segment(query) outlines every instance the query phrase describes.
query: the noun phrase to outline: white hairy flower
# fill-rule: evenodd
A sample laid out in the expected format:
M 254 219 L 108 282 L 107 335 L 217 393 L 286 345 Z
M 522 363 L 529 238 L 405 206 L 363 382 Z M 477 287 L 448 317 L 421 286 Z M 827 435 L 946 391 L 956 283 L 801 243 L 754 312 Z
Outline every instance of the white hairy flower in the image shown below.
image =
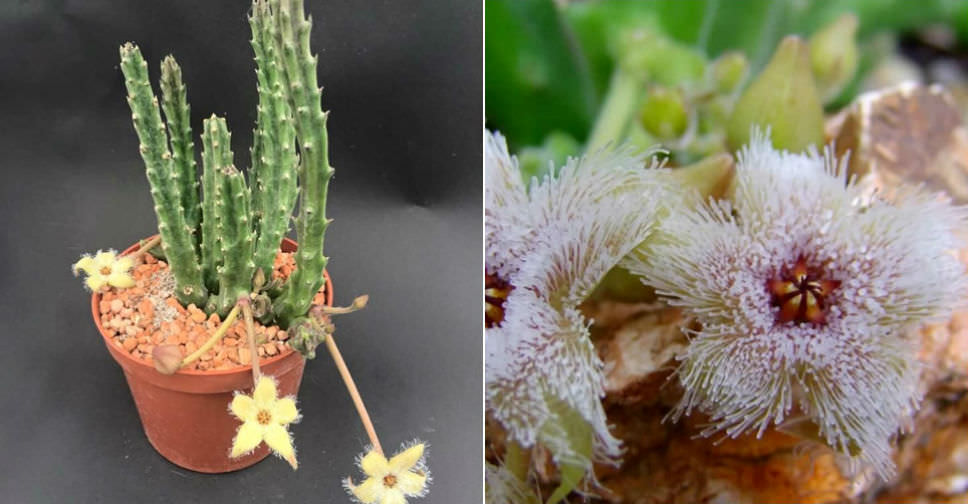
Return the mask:
M 570 159 L 557 173 L 525 185 L 516 159 L 509 155 L 503 136 L 486 135 L 485 200 L 486 272 L 488 280 L 488 327 L 486 331 L 486 394 L 488 410 L 524 448 L 540 442 L 550 449 L 557 463 L 591 467 L 592 459 L 611 460 L 620 454 L 619 442 L 610 434 L 600 400 L 603 393 L 602 364 L 589 338 L 588 324 L 577 308 L 611 267 L 648 236 L 666 187 L 654 160 L 647 170 L 645 157 L 622 149 L 605 149 L 579 159 Z M 573 446 L 574 415 L 585 425 L 593 449 L 587 450 Z
M 890 441 L 918 405 L 916 352 L 904 334 L 917 324 L 946 317 L 966 296 L 965 270 L 953 252 L 961 245 L 955 230 L 965 222 L 965 209 L 950 206 L 944 198 L 912 188 L 898 188 L 889 200 L 869 196 L 846 178 L 847 160 L 836 160 L 832 152 L 799 154 L 775 151 L 766 136 L 754 132 L 751 142 L 739 153 L 733 202 L 713 202 L 675 213 L 661 223 L 662 240 L 644 254 L 632 255 L 625 265 L 674 304 L 686 308 L 702 325 L 693 335 L 677 373 L 686 394 L 672 415 L 674 420 L 696 408 L 710 415 L 714 424 L 703 434 L 723 432 L 733 437 L 753 429 L 759 433 L 795 414 L 815 425 L 813 435 L 855 462 L 868 464 L 885 480 L 894 473 Z

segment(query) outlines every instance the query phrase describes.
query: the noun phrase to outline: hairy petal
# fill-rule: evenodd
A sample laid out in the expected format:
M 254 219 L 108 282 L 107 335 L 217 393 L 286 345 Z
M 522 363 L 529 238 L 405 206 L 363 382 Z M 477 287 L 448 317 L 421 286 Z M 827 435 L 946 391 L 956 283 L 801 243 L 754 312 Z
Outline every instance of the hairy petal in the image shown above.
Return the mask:
M 887 197 L 866 195 L 846 179 L 846 160 L 836 160 L 831 152 L 798 154 L 774 151 L 765 136 L 754 133 L 752 142 L 740 152 L 733 202 L 712 202 L 676 212 L 661 222 L 662 241 L 651 246 L 648 253 L 631 256 L 622 264 L 699 321 L 702 328 L 693 333 L 677 373 L 686 393 L 671 415 L 675 419 L 697 408 L 710 415 L 714 424 L 703 434 L 758 432 L 783 421 L 796 404 L 808 414 L 829 446 L 870 466 L 887 479 L 892 473 L 890 440 L 917 405 L 915 352 L 903 342 L 903 333 L 913 325 L 945 317 L 965 299 L 968 289 L 963 268 L 954 251 L 962 245 L 957 232 L 966 220 L 966 209 L 951 207 L 942 197 L 900 187 Z M 767 285 L 801 259 L 837 287 L 826 293 L 823 323 L 783 322 Z
M 245 422 L 254 420 L 258 412 L 255 402 L 252 398 L 244 394 L 236 393 L 233 398 L 230 404 L 230 411 L 240 420 Z
M 531 248 L 530 237 L 534 230 L 530 219 L 529 202 L 525 187 L 525 183 L 516 158 L 511 156 L 508 152 L 505 138 L 498 133 L 485 132 L 485 264 L 488 272 L 507 278 L 518 269 L 520 258 Z
M 261 426 L 255 422 L 248 422 L 241 425 L 233 441 L 230 456 L 234 458 L 248 453 L 257 447 L 263 440 L 263 430 Z
M 659 204 L 667 194 L 658 170 L 645 169 L 646 159 L 627 150 L 604 149 L 583 158 L 571 159 L 558 173 L 532 183 L 529 193 L 529 250 L 516 258 L 516 268 L 508 279 L 514 287 L 505 304 L 505 319 L 500 326 L 486 330 L 486 384 L 488 407 L 522 446 L 530 446 L 539 441 L 549 447 L 558 463 L 583 464 L 590 470 L 593 460 L 612 460 L 619 455 L 619 443 L 609 432 L 600 400 L 603 394 L 602 364 L 589 338 L 588 323 L 576 308 L 619 260 L 650 235 Z M 581 429 L 565 429 L 559 425 L 566 410 L 573 410 L 588 426 L 594 442 L 591 450 L 578 449 L 573 434 Z

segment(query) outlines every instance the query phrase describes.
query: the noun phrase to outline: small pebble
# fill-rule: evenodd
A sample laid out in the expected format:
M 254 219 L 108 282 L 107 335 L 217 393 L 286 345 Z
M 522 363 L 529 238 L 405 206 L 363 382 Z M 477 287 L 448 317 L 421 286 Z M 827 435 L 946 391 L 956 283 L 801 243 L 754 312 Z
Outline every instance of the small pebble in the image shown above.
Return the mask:
M 164 262 L 146 258 L 143 264 L 138 265 L 131 271 L 137 285 L 127 289 L 108 288 L 104 290 L 97 307 L 105 334 L 119 347 L 130 353 L 133 358 L 151 364 L 151 353 L 155 346 L 165 344 L 177 345 L 183 357 L 193 353 L 210 338 L 222 321 L 218 314 L 207 315 L 194 304 L 184 308 L 172 297 L 158 296 L 158 280 L 168 267 Z M 215 344 L 212 349 L 187 366 L 190 370 L 230 369 L 251 364 L 253 352 L 249 349 L 247 328 L 241 318 L 228 329 L 223 339 Z M 257 352 L 260 357 L 272 357 L 291 350 L 284 342 L 289 334 L 275 326 L 266 327 L 256 321 L 253 328 L 257 341 Z M 273 272 L 273 278 L 285 278 L 293 269 L 292 254 L 280 254 L 276 259 L 276 266 Z M 318 293 L 317 298 L 321 300 L 324 293 Z

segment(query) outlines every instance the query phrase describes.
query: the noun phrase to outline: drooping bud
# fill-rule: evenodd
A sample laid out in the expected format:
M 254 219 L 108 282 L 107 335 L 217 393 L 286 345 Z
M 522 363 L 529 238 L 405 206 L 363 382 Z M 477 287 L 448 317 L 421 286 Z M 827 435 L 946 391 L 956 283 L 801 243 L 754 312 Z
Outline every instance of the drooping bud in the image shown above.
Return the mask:
M 671 140 L 681 137 L 688 125 L 688 114 L 684 98 L 679 90 L 667 88 L 662 86 L 655 86 L 650 91 L 641 109 L 640 120 L 645 130 L 663 140 Z
M 797 36 L 788 36 L 782 40 L 769 63 L 747 88 L 740 97 L 727 124 L 727 141 L 730 149 L 737 150 L 749 141 L 752 126 L 759 126 L 762 130 L 770 129 L 773 147 L 799 153 L 811 145 L 819 147 L 824 143 L 824 124 L 823 111 L 810 68 L 809 54 L 806 44 Z
M 351 306 L 353 309 L 358 310 L 363 308 L 367 305 L 368 301 L 368 295 L 364 294 L 359 296 L 355 298 Z
M 749 63 L 745 55 L 738 51 L 733 51 L 722 54 L 718 59 L 713 62 L 711 69 L 711 76 L 712 82 L 718 92 L 727 94 L 734 92 L 746 77 L 749 67 Z
M 180 349 L 177 345 L 156 345 L 152 351 L 152 359 L 155 369 L 162 374 L 169 375 L 173 374 L 180 369 L 183 359 Z
M 817 87 L 823 102 L 828 103 L 836 98 L 853 77 L 858 67 L 858 45 L 856 39 L 858 20 L 856 16 L 850 13 L 846 13 L 830 24 L 817 31 L 809 40 L 810 57 L 813 74 L 816 80 Z

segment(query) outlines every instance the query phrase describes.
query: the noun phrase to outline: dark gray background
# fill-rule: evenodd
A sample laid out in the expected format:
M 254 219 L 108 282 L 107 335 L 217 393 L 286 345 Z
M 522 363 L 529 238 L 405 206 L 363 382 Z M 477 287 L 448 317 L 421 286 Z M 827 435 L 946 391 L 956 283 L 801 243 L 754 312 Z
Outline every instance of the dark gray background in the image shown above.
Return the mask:
M 184 69 L 196 135 L 203 119 L 213 112 L 227 116 L 238 166 L 246 166 L 257 97 L 246 14 L 248 1 L 0 0 L 0 318 L 3 322 L 0 361 L 0 502 L 349 502 L 339 483 L 344 476 L 361 477 L 353 463 L 367 439 L 328 353 L 308 363 L 299 398 L 304 420 L 293 428 L 301 466 L 297 473 L 275 457 L 237 473 L 213 476 L 182 470 L 158 456 L 146 441 L 120 368 L 108 355 L 91 319 L 88 296 L 69 268 L 81 253 L 109 247 L 121 249 L 154 231 L 156 223 L 117 64 L 119 44 L 132 39 L 141 46 L 156 80 L 161 57 L 173 52 Z M 331 160 L 337 171 L 330 189 L 329 215 L 335 219 L 325 242 L 338 305 L 366 292 L 372 301 L 365 311 L 337 319 L 337 337 L 388 452 L 415 436 L 431 442 L 429 462 L 435 481 L 425 503 L 478 503 L 482 494 L 482 409 L 480 285 L 481 252 L 482 2 L 382 1 L 307 1 L 315 22 L 312 45 L 319 54 L 324 107 L 330 110 Z

